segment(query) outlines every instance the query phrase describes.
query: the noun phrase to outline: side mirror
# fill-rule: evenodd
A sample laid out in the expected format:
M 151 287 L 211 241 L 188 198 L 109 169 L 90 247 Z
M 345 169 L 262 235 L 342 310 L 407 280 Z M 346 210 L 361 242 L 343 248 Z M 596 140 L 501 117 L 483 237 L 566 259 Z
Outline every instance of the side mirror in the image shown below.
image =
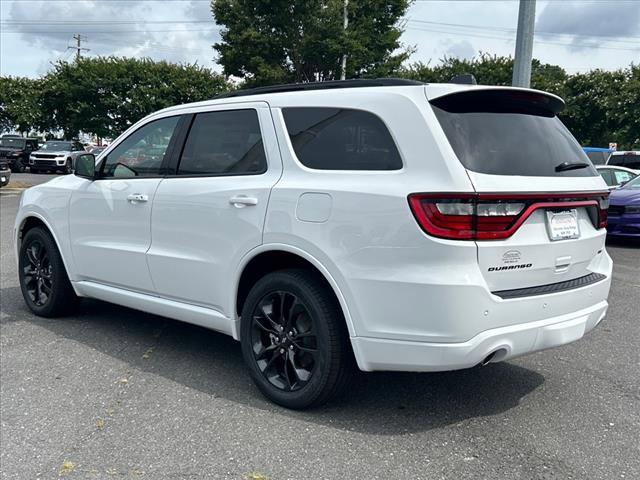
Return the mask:
M 80 177 L 89 179 L 93 180 L 96 176 L 95 157 L 92 153 L 87 153 L 81 155 L 76 158 L 75 165 L 75 175 Z

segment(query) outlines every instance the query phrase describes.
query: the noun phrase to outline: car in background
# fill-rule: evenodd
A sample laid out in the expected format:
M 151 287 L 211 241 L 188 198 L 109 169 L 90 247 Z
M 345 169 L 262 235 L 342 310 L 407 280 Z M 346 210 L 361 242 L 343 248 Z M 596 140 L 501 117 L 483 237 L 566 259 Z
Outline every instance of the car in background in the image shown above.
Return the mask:
M 8 165 L 12 172 L 23 172 L 28 164 L 30 153 L 38 149 L 37 138 L 26 138 L 15 136 L 3 136 L 0 140 L 0 159 L 6 159 Z
M 609 165 L 597 165 L 596 168 L 598 172 L 603 178 L 611 190 L 617 188 L 622 185 L 637 177 L 638 175 L 635 171 L 628 168 Z
M 636 174 L 640 174 L 640 151 L 614 151 L 611 155 L 607 161 L 607 165 L 620 166 L 633 170 Z
M 80 155 L 86 153 L 83 146 L 80 142 L 73 140 L 49 140 L 43 145 L 41 149 L 30 154 L 29 161 L 29 165 L 31 173 L 38 173 L 42 171 L 62 171 L 66 174 L 72 173 L 74 167 L 76 158 Z
M 613 149 L 597 147 L 583 147 L 583 150 L 588 157 L 594 165 L 605 165 L 609 157 L 614 151 Z
M 2 187 L 6 186 L 9 182 L 11 175 L 11 171 L 9 167 L 8 161 L 5 159 L 0 159 L 0 187 Z
M 637 177 L 618 189 L 612 191 L 609 198 L 608 219 L 607 235 L 613 237 L 622 237 L 640 239 L 640 176 Z
M 97 157 L 98 155 L 104 151 L 107 147 L 105 146 L 95 146 L 88 148 L 88 150 L 87 151 Z

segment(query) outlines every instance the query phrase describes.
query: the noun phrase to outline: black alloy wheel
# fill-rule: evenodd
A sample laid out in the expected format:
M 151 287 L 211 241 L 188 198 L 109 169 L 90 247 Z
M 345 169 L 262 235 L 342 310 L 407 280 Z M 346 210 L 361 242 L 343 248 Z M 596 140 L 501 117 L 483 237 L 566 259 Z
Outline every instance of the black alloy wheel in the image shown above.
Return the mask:
M 253 312 L 251 337 L 254 359 L 263 376 L 275 387 L 286 392 L 298 390 L 309 382 L 318 363 L 318 340 L 315 332 L 312 318 L 303 302 L 294 294 L 284 291 L 277 291 L 266 295 L 258 302 Z
M 36 315 L 47 317 L 59 316 L 72 312 L 79 300 L 68 278 L 62 258 L 54 240 L 50 233 L 43 227 L 33 227 L 23 235 L 19 251 L 18 270 L 21 290 L 26 304 Z
M 287 408 L 302 409 L 321 405 L 342 392 L 351 378 L 355 364 L 349 341 L 349 336 L 340 306 L 331 288 L 317 272 L 301 269 L 288 269 L 267 274 L 257 281 L 249 293 L 243 305 L 241 317 L 241 343 L 244 360 L 256 385 L 268 399 Z
M 22 268 L 24 288 L 33 304 L 38 307 L 44 307 L 50 299 L 53 290 L 52 279 L 52 265 L 47 251 L 41 240 L 35 239 L 29 243 L 24 250 L 24 265 Z

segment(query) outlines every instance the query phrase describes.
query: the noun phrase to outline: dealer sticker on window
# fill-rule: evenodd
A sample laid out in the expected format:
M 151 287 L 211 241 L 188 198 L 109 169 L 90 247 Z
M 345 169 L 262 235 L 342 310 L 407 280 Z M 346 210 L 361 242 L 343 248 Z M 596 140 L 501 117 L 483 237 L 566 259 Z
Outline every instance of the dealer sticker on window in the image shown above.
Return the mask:
M 551 211 L 546 211 L 547 219 L 547 229 L 551 241 L 579 238 L 580 234 L 576 208 L 569 210 L 557 212 Z

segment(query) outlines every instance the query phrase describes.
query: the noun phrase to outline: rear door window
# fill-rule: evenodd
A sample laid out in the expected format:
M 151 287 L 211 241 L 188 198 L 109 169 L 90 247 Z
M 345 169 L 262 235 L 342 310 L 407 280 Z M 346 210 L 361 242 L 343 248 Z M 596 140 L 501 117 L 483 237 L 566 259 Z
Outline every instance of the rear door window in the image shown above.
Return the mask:
M 372 113 L 360 110 L 316 107 L 294 107 L 283 109 L 283 114 L 288 133 L 295 153 L 300 162 L 308 168 L 324 170 L 397 170 L 402 168 L 402 160 L 389 131 L 381 119 Z
M 543 176 L 555 177 L 560 176 L 598 176 L 597 171 L 576 140 L 556 116 L 562 105 L 559 101 L 550 97 L 529 92 L 491 90 L 465 92 L 445 96 L 431 101 L 432 108 L 447 138 L 460 162 L 469 170 L 480 173 L 498 175 Z
M 197 114 L 191 127 L 180 161 L 177 175 L 247 175 L 264 173 L 267 169 L 266 157 L 257 112 L 252 109 L 241 109 L 239 110 L 217 111 Z

